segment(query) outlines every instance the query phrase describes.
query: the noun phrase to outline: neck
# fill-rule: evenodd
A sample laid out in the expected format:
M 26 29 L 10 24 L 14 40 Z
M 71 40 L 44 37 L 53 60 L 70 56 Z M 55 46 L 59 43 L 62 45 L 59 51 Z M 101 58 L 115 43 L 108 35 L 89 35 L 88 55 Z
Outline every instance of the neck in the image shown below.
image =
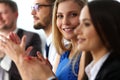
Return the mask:
M 108 53 L 108 50 L 105 48 L 101 48 L 101 49 L 94 51 L 91 52 L 93 57 L 94 63 L 95 63 L 102 57 Z
M 10 28 L 12 29 L 6 29 L 8 30 L 4 29 L 0 30 L 0 34 L 5 35 L 3 36 L 8 36 L 9 33 L 15 30 L 15 28 Z
M 75 54 L 77 51 L 77 45 L 78 45 L 76 40 L 74 41 L 75 40 L 71 40 L 72 46 L 71 53 L 70 51 L 69 58 L 72 58 Z
M 49 26 L 44 30 L 47 37 L 49 37 L 50 33 L 51 35 L 52 30 L 52 26 Z

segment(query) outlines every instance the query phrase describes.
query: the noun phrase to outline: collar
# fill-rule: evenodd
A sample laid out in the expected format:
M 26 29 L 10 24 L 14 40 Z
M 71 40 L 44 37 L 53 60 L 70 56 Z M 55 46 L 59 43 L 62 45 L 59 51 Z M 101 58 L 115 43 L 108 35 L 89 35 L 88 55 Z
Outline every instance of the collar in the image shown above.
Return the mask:
M 52 41 L 52 34 L 50 34 L 49 37 L 47 37 L 46 41 L 47 45 L 50 45 Z
M 102 57 L 94 64 L 94 61 L 91 62 L 85 69 L 85 71 L 89 79 L 90 80 L 95 80 L 95 78 L 101 67 L 106 60 L 110 54 L 110 52 L 109 52 Z

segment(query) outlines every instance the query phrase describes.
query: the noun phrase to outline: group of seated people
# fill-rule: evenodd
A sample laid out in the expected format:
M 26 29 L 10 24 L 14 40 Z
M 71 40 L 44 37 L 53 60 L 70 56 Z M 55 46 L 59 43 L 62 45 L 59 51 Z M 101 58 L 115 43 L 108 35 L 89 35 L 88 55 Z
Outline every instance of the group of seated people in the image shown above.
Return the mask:
M 28 47 L 27 50 L 25 46 L 27 39 L 26 41 L 27 36 L 25 35 L 22 37 L 21 42 L 19 36 L 15 33 L 11 32 L 9 33 L 9 37 L 3 36 L 5 35 L 0 34 L 0 51 L 1 51 L 6 54 L 5 55 L 9 56 L 11 60 L 15 63 L 22 78 L 22 80 L 120 80 L 120 75 L 119 77 L 120 71 L 120 51 L 119 53 L 120 47 L 120 2 L 119 2 L 115 0 L 95 0 L 88 2 L 85 0 L 56 0 L 54 4 L 53 10 L 52 21 L 52 27 L 53 43 L 56 50 L 55 63 L 53 66 L 46 57 L 45 59 L 39 50 L 34 54 L 38 54 L 35 57 L 33 56 L 28 55 L 31 51 L 33 47 Z M 69 43 L 66 44 L 65 40 L 67 40 Z M 43 5 L 38 5 L 42 8 L 45 8 L 41 6 Z M 48 6 L 47 3 L 46 6 Z

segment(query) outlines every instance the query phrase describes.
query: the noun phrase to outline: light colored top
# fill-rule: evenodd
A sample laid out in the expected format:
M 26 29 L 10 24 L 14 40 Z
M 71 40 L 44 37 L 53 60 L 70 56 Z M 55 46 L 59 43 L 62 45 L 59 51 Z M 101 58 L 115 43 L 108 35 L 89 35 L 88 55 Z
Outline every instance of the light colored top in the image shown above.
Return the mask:
M 50 34 L 48 38 L 46 40 L 46 44 L 49 45 L 50 45 L 48 55 L 48 59 L 53 67 L 54 63 L 55 65 L 55 58 L 57 53 L 52 41 L 52 34 Z M 44 54 L 43 54 L 46 59 L 46 51 L 44 51 Z
M 96 76 L 100 69 L 103 64 L 106 60 L 110 54 L 110 52 L 108 53 L 101 58 L 99 58 L 101 59 L 94 64 L 94 61 L 91 62 L 85 69 L 85 71 L 88 77 L 88 80 L 95 80 Z

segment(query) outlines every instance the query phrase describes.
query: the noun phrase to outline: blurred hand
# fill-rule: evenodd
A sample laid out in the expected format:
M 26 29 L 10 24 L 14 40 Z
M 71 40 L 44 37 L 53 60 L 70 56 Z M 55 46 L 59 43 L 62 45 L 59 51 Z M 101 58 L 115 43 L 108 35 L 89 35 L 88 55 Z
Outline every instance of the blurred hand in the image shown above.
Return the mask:
M 37 56 L 40 61 L 44 64 L 48 65 L 52 71 L 52 66 L 47 57 L 46 60 L 39 51 L 38 53 L 37 51 Z
M 0 42 L 0 50 L 10 57 L 12 60 L 16 62 L 17 61 L 18 61 L 20 55 L 24 55 L 25 53 L 25 48 L 26 36 L 23 36 L 21 42 L 19 42 L 21 43 L 17 42 L 18 41 L 14 42 L 10 39 L 2 35 L 0 35 L 0 39 L 1 37 Z M 19 43 L 19 44 L 17 44 L 15 43 Z
M 47 64 L 46 63 L 44 60 L 39 60 L 43 58 L 38 57 L 40 58 L 29 56 L 21 56 L 20 59 L 21 60 L 18 66 L 20 73 L 23 79 L 24 80 L 47 80 L 47 78 L 53 75 L 54 75 L 54 74 L 51 69 L 49 65 Z

